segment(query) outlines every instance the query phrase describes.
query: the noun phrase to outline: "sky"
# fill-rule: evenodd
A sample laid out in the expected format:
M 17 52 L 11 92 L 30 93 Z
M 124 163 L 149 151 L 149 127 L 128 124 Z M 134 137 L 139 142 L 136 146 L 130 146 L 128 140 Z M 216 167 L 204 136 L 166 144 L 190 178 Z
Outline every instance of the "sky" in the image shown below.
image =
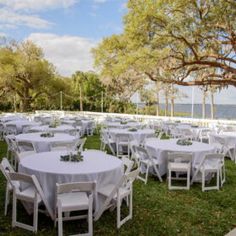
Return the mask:
M 123 25 L 122 18 L 127 13 L 126 4 L 126 0 L 0 0 L 0 36 L 5 36 L 16 40 L 20 42 L 26 40 L 31 40 L 42 48 L 46 59 L 54 64 L 58 73 L 64 76 L 69 76 L 78 70 L 86 71 L 90 70 L 94 70 L 92 56 L 90 52 L 92 48 L 96 46 L 104 37 L 108 37 L 114 34 L 120 34 L 123 30 Z M 236 88 L 231 87 L 214 96 L 217 104 L 235 104 L 236 98 Z M 191 103 L 192 97 L 191 93 L 193 89 L 184 87 L 186 88 L 180 88 L 187 97 L 180 99 L 176 102 L 183 103 Z M 201 92 L 195 89 L 194 98 L 194 103 L 201 103 Z

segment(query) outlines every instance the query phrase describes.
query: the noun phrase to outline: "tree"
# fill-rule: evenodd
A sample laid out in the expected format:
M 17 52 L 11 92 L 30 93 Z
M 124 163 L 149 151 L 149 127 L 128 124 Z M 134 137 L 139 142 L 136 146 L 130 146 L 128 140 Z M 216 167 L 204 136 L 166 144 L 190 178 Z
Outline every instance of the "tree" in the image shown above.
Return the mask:
M 14 43 L 4 46 L 0 47 L 0 87 L 4 93 L 1 94 L 12 94 L 15 96 L 16 94 L 19 99 L 21 111 L 26 111 L 31 110 L 31 106 L 34 101 L 47 90 L 47 86 L 50 82 L 54 75 L 54 69 L 52 65 L 47 61 L 43 57 L 42 50 L 31 42 L 27 41 L 19 44 Z
M 136 57 L 135 63 L 132 65 L 137 68 L 140 61 L 145 62 L 146 60 L 144 71 L 152 80 L 160 80 L 170 83 L 175 83 L 181 85 L 212 85 L 216 84 L 221 85 L 236 85 L 236 62 L 235 58 L 236 48 L 236 26 L 235 22 L 236 14 L 236 2 L 232 0 L 199 0 L 172 0 L 168 1 L 160 0 L 130 0 L 127 5 L 129 10 L 125 18 L 125 34 L 127 39 L 127 46 L 129 53 Z M 213 67 L 214 73 L 207 74 L 202 80 L 196 80 L 195 74 L 200 71 Z M 174 78 L 162 78 L 163 71 L 176 74 Z M 148 62 L 149 66 L 145 66 Z

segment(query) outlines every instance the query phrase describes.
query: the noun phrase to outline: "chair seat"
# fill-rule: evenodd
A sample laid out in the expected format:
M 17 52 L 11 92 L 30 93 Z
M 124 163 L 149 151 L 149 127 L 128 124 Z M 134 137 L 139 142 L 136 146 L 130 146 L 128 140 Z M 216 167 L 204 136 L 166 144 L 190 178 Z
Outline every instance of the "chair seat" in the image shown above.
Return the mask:
M 156 159 L 152 159 L 153 161 L 152 163 L 152 161 L 148 159 L 143 159 L 145 160 L 141 160 L 140 162 L 150 166 L 154 164 L 153 163 L 156 165 L 160 164 L 158 163 L 160 162 Z
M 63 210 L 69 210 L 67 211 L 74 210 L 79 210 L 88 209 L 89 203 L 89 199 L 86 193 L 84 192 L 72 192 L 70 193 L 66 193 L 58 195 L 58 200 L 62 201 L 61 202 L 61 205 Z
M 17 191 L 16 193 L 18 198 L 22 200 L 24 200 L 21 198 L 29 198 L 34 199 L 35 195 L 35 191 L 36 191 L 34 187 L 29 187 L 24 190 L 20 192 Z M 42 200 L 39 194 L 37 192 L 38 202 L 39 204 Z
M 115 188 L 115 185 L 113 184 L 109 184 L 105 186 L 99 189 L 98 188 L 98 193 L 99 193 L 105 196 L 109 196 L 114 188 Z M 125 188 L 121 187 L 120 186 L 119 191 L 121 197 L 123 196 L 127 196 L 125 195 L 129 194 L 129 190 Z M 117 198 L 117 194 L 116 195 L 115 193 L 114 198 Z
M 168 165 L 168 169 L 170 169 L 172 171 L 186 171 L 190 169 L 190 164 L 188 163 L 182 163 L 174 162 L 170 162 Z

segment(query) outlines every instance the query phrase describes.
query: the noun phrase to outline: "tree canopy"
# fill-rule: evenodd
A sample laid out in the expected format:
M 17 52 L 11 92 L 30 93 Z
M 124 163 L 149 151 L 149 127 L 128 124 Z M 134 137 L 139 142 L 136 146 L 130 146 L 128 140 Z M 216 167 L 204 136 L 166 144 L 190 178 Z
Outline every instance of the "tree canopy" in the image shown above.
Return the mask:
M 103 40 L 97 48 L 93 51 L 95 56 L 95 64 L 100 70 L 104 80 L 108 78 L 111 85 L 115 79 L 119 83 L 127 73 L 132 72 L 132 75 L 129 75 L 127 80 L 134 81 L 145 76 L 154 81 L 161 81 L 167 83 L 173 83 L 181 85 L 198 85 L 202 86 L 209 85 L 217 85 L 224 86 L 231 85 L 236 86 L 236 25 L 235 21 L 236 17 L 236 2 L 232 0 L 129 0 L 127 4 L 128 12 L 124 18 L 124 32 L 119 35 L 114 35 Z M 198 73 L 202 74 L 199 78 Z

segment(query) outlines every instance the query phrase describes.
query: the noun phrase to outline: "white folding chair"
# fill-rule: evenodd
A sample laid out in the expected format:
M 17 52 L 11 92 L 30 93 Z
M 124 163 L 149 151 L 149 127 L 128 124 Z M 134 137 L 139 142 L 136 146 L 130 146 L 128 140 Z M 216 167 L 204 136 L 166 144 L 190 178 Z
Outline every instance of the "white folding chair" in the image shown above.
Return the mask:
M 125 156 L 128 157 L 130 156 L 130 138 L 129 134 L 125 134 L 119 133 L 117 134 L 115 134 L 116 151 L 116 156 L 119 157 Z
M 8 174 L 10 172 L 15 172 L 15 171 L 9 162 L 7 158 L 3 158 L 0 164 L 0 169 L 6 179 L 7 183 L 6 184 L 5 197 L 4 212 L 5 216 L 7 215 L 7 211 L 10 200 L 10 194 L 13 190 Z M 19 185 L 19 182 L 14 182 L 14 184 Z
M 84 148 L 84 146 L 86 142 L 87 138 L 85 137 L 86 138 L 78 139 L 75 143 L 75 149 L 79 151 L 80 152 L 82 152 Z
M 175 152 L 171 152 L 173 153 L 168 153 L 168 189 L 173 190 L 180 189 L 184 189 L 189 190 L 190 188 L 191 165 L 192 159 L 192 154 L 190 153 L 185 153 Z M 186 186 L 180 185 L 172 185 L 172 180 L 186 180 Z M 172 173 L 175 173 L 175 177 L 172 176 Z M 186 177 L 182 177 L 185 173 L 186 175 Z
M 17 126 L 13 124 L 7 124 L 6 127 L 6 134 L 9 135 L 10 134 L 17 135 Z
M 144 179 L 143 177 L 139 175 L 138 178 L 146 184 L 148 180 L 148 177 L 150 168 L 153 168 L 153 174 L 157 176 L 160 182 L 162 182 L 162 179 L 159 170 L 159 163 L 158 159 L 157 159 L 152 156 L 150 156 L 148 152 L 145 148 L 137 146 L 134 146 L 135 153 L 138 157 L 140 165 L 141 171 L 142 172 L 144 168 L 145 170 L 145 175 Z
M 7 144 L 7 159 L 11 159 L 11 163 L 13 166 L 14 162 L 14 155 L 13 157 L 16 148 L 15 135 L 6 135 L 5 138 L 5 140 Z
M 93 235 L 93 221 L 92 217 L 93 211 L 93 194 L 96 187 L 96 183 L 92 182 L 73 182 L 75 183 L 56 184 L 57 189 L 57 193 L 56 208 L 58 218 L 54 222 L 58 221 L 58 235 L 61 236 L 63 235 L 63 221 L 79 219 L 84 218 L 88 218 L 88 233 L 84 234 L 76 234 L 79 235 Z M 62 216 L 63 212 L 83 211 L 85 210 L 89 211 L 87 215 L 71 216 L 67 214 L 65 217 Z
M 199 168 L 200 172 L 202 176 L 202 191 L 211 190 L 219 190 L 220 186 L 220 181 L 221 183 L 221 187 L 225 181 L 225 173 L 223 173 L 224 171 L 224 155 L 222 154 L 217 153 L 213 153 L 211 154 L 206 154 L 204 158 L 204 160 Z M 209 181 L 209 178 L 211 178 L 216 175 L 216 185 L 210 186 L 206 186 L 206 181 Z
M 133 213 L 133 183 L 134 181 L 137 177 L 139 173 L 139 169 L 137 169 L 127 174 L 124 174 L 120 180 L 117 184 L 109 184 L 99 189 L 98 188 L 98 193 L 106 197 L 106 199 L 103 205 L 96 214 L 94 220 L 95 218 L 95 221 L 99 219 L 103 212 L 107 209 L 114 206 L 115 203 L 117 210 L 117 227 L 118 229 L 126 222 L 131 219 L 132 219 Z M 128 198 L 130 203 L 126 204 L 129 206 L 129 213 L 125 218 L 121 219 L 121 208 L 122 200 Z
M 127 174 L 131 171 L 134 165 L 134 161 L 133 161 L 126 157 L 122 157 L 122 162 L 124 166 L 125 170 L 125 172 L 123 173 Z
M 115 141 L 109 137 L 109 134 L 107 130 L 103 129 L 101 131 L 101 138 L 100 136 L 101 144 L 100 149 L 104 151 L 106 148 L 107 147 L 108 147 L 112 154 L 115 155 L 116 155 L 113 147 L 111 146 L 115 144 Z
M 61 141 L 59 142 L 52 142 L 50 145 L 50 151 L 74 151 L 75 149 L 75 141 Z
M 27 156 L 31 155 L 36 153 L 36 150 L 33 143 L 29 141 L 17 141 L 16 144 L 16 146 L 13 152 L 15 158 L 14 165 L 15 169 L 17 169 L 17 164 L 21 162 L 21 160 Z
M 134 160 L 138 166 L 138 167 L 140 166 L 140 162 L 139 155 L 136 153 L 135 146 L 139 146 L 138 142 L 137 140 L 134 140 L 130 141 L 130 146 L 131 156 L 131 160 Z
M 37 179 L 34 175 L 28 175 L 21 173 L 17 173 L 9 172 L 9 175 L 11 182 L 17 181 L 20 182 L 20 186 L 12 184 L 13 190 L 13 208 L 12 223 L 12 227 L 18 227 L 35 232 L 37 232 L 38 226 L 38 216 L 39 206 L 42 202 L 46 205 L 47 212 L 51 217 L 53 220 L 53 213 L 46 200 L 40 185 Z M 30 225 L 17 221 L 17 200 L 22 200 L 20 201 L 28 202 L 33 204 L 33 225 Z M 22 185 L 26 185 L 26 187 L 22 189 Z

